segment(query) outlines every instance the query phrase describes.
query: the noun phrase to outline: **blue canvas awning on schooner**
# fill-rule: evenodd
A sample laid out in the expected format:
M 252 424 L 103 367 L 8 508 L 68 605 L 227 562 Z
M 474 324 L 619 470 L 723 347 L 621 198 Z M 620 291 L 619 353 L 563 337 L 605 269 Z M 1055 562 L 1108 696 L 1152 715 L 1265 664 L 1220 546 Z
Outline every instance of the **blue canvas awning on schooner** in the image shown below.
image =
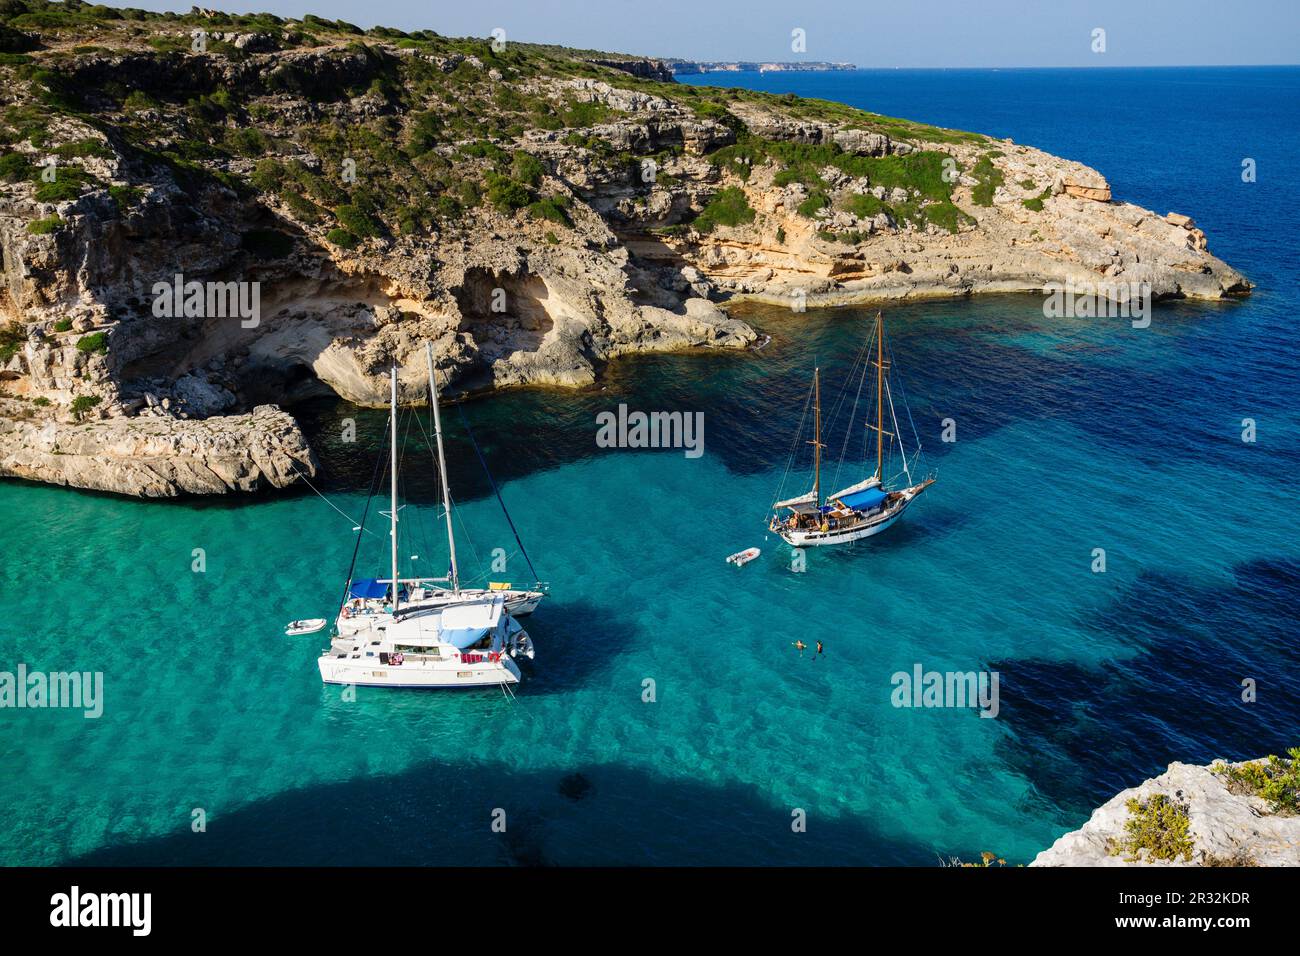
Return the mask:
M 887 494 L 878 487 L 873 487 L 834 499 L 851 509 L 860 511 L 869 510 L 878 506 L 885 500 Z

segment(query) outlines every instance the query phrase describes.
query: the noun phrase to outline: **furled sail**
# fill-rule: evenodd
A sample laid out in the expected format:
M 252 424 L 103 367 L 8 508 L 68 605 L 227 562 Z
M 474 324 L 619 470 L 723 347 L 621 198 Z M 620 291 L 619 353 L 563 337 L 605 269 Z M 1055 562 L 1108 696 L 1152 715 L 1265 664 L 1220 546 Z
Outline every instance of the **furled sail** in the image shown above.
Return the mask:
M 796 510 L 812 509 L 816 504 L 816 497 L 815 492 L 809 491 L 803 495 L 793 498 L 777 502 L 773 505 L 774 509 L 789 508 Z
M 828 496 L 828 500 L 842 499 L 847 495 L 852 495 L 858 492 L 879 486 L 881 482 L 878 476 L 872 476 L 862 481 L 858 482 Z

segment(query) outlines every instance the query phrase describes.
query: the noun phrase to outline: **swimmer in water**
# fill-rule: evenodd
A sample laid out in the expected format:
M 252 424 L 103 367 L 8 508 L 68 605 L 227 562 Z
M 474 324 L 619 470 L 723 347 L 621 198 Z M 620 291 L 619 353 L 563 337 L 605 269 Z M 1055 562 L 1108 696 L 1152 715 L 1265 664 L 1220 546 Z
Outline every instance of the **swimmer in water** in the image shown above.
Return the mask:
M 794 646 L 799 650 L 801 658 L 803 655 L 803 651 L 808 647 L 802 640 L 798 640 L 791 645 Z

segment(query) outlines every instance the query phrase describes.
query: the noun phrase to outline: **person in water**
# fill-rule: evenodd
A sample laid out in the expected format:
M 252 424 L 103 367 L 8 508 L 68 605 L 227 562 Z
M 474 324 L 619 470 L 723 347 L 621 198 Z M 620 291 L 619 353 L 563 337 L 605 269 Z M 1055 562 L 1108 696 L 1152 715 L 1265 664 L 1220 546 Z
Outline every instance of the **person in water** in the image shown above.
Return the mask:
M 823 642 L 819 639 L 816 643 L 816 653 L 819 657 L 824 653 L 824 649 Z
M 797 640 L 796 642 L 792 642 L 792 646 L 794 646 L 799 650 L 801 658 L 803 656 L 803 652 L 808 646 L 801 640 Z

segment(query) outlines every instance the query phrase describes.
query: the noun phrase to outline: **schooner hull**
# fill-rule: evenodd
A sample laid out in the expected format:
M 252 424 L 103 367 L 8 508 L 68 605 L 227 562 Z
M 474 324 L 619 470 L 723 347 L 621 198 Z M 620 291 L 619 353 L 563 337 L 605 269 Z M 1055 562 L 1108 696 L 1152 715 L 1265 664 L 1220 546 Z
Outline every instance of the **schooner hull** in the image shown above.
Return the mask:
M 781 538 L 789 544 L 797 548 L 845 544 L 870 537 L 885 531 L 900 519 L 907 508 L 934 480 L 928 479 L 920 484 L 910 487 L 902 492 L 903 497 L 893 508 L 876 517 L 848 526 L 829 528 L 825 531 L 814 528 L 784 528 L 778 532 Z
M 781 537 L 789 544 L 795 547 L 825 546 L 848 543 L 870 537 L 882 532 L 899 520 L 906 506 L 905 505 L 892 514 L 875 523 L 844 529 L 835 529 L 824 532 L 816 530 L 781 531 Z

